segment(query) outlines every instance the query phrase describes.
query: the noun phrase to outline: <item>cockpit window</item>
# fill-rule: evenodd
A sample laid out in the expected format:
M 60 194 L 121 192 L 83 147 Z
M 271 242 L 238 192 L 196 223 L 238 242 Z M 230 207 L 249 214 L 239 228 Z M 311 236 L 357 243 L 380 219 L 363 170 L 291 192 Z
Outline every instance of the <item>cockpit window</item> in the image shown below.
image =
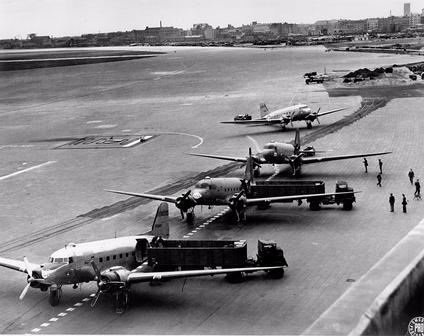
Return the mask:
M 195 187 L 195 188 L 202 189 L 209 189 L 209 184 L 204 182 L 200 182 L 196 184 Z
M 51 257 L 49 261 L 52 263 L 68 263 L 69 261 L 69 259 L 67 258 L 53 258 Z
M 274 145 L 265 145 L 264 148 L 267 149 L 274 149 Z

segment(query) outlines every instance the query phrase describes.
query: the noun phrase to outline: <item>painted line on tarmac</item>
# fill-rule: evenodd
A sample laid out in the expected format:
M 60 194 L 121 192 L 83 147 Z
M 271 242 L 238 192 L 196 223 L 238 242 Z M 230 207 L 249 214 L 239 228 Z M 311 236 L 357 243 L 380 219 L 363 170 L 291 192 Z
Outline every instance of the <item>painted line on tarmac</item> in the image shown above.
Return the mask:
M 154 133 L 161 134 L 170 134 L 181 135 L 193 137 L 199 140 L 199 143 L 198 143 L 190 148 L 197 148 L 201 145 L 203 144 L 204 140 L 203 138 L 197 135 L 185 133 L 177 132 L 156 132 Z
M 57 314 L 57 317 L 53 317 L 49 319 L 49 322 L 55 322 L 59 320 L 59 318 L 67 316 L 69 311 L 70 312 L 75 311 L 77 308 L 74 307 L 80 307 L 84 305 L 84 303 L 89 301 L 95 296 L 94 292 L 93 294 L 90 294 L 90 296 L 83 299 L 79 302 L 75 303 L 73 306 L 66 309 L 65 312 L 60 312 L 62 313 Z M 35 328 L 30 331 L 30 333 L 36 333 L 40 332 L 43 328 L 49 327 L 51 323 L 45 322 L 40 325 L 39 328 Z
M 230 210 L 230 208 L 226 208 L 217 214 L 207 220 L 207 221 L 202 223 L 202 224 L 195 228 L 189 233 L 188 234 L 183 236 L 183 238 L 189 238 L 200 231 L 208 225 L 217 219 L 221 217 Z
M 52 164 L 58 162 L 56 161 L 49 161 L 38 165 L 27 168 L 13 173 L 3 176 L 0 177 L 0 180 L 4 180 L 21 174 L 27 172 Z
M 271 180 L 278 175 L 280 171 L 279 170 L 278 166 L 276 164 L 274 167 L 275 171 L 274 172 L 271 176 L 266 179 L 266 181 L 270 181 Z

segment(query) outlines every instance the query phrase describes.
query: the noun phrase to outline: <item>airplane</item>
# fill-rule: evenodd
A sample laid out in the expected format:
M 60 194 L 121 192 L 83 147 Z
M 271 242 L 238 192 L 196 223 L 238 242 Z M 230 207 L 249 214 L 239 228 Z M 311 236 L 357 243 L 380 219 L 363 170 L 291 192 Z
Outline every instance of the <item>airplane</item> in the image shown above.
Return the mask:
M 316 197 L 325 197 L 337 194 L 335 193 L 328 193 L 284 196 L 262 197 L 249 198 L 248 191 L 253 179 L 254 174 L 253 172 L 254 162 L 252 157 L 248 157 L 246 161 L 246 166 L 244 179 L 233 177 L 225 177 L 213 178 L 207 177 L 197 182 L 194 187 L 193 191 L 189 190 L 180 196 L 177 197 L 115 190 L 106 190 L 106 191 L 119 194 L 156 200 L 172 203 L 180 210 L 182 219 L 186 213 L 187 224 L 192 224 L 194 219 L 194 209 L 196 205 L 217 206 L 227 206 L 235 213 L 238 222 L 244 222 L 246 219 L 245 210 L 247 206 L 269 204 L 277 202 L 286 202 Z M 338 193 L 338 195 L 345 194 L 352 194 L 350 193 Z
M 301 169 L 302 165 L 323 162 L 349 159 L 361 157 L 366 157 L 390 154 L 392 151 L 369 153 L 352 154 L 333 156 L 320 156 L 314 157 L 317 151 L 312 147 L 301 148 L 300 134 L 299 129 L 296 129 L 294 144 L 288 143 L 271 141 L 264 145 L 261 150 L 255 140 L 257 152 L 253 157 L 254 165 L 254 176 L 257 177 L 260 175 L 260 168 L 262 164 L 288 164 L 291 166 L 293 176 L 297 176 L 301 174 Z M 215 155 L 195 153 L 186 153 L 190 155 L 245 163 L 249 159 L 246 157 L 235 157 Z
M 244 124 L 252 124 L 279 125 L 284 129 L 290 123 L 293 128 L 293 121 L 305 121 L 308 129 L 312 128 L 312 122 L 316 121 L 320 123 L 318 118 L 322 116 L 334 113 L 345 109 L 346 108 L 341 108 L 328 111 L 320 113 L 321 107 L 315 112 L 305 104 L 297 104 L 270 112 L 267 107 L 265 103 L 260 103 L 260 118 L 256 119 L 249 120 L 227 121 L 221 121 L 221 123 Z
M 163 202 L 158 208 L 151 232 L 142 235 L 130 236 L 75 244 L 71 243 L 51 254 L 48 262 L 43 264 L 30 263 L 25 256 L 22 261 L 0 257 L 0 266 L 27 274 L 27 284 L 19 298 L 22 300 L 30 287 L 39 289 L 44 292 L 50 289 L 49 301 L 52 306 L 58 305 L 62 294 L 62 285 L 73 285 L 74 290 L 84 282 L 96 281 L 98 290 L 91 303 L 94 308 L 100 295 L 104 293 L 111 294 L 114 299 L 114 304 L 117 312 L 122 313 L 128 305 L 130 286 L 135 283 L 166 279 L 171 279 L 243 272 L 249 273 L 263 270 L 267 271 L 281 268 L 280 266 L 264 267 L 254 267 L 219 269 L 193 270 L 157 272 L 145 263 L 139 263 L 136 259 L 136 244 L 141 241 L 150 243 L 155 239 L 168 238 L 169 234 L 168 211 L 168 204 Z

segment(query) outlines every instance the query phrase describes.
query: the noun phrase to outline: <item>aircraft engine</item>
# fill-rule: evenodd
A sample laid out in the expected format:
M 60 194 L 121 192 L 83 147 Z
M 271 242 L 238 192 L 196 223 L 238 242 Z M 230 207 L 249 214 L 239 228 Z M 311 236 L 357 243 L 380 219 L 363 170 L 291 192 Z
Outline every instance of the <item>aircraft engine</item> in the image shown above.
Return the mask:
M 175 203 L 177 208 L 184 212 L 187 212 L 188 210 L 196 205 L 196 201 L 195 200 L 190 194 L 191 194 L 191 190 L 190 190 L 184 194 L 176 199 L 176 203 Z
M 117 287 L 125 286 L 125 284 L 128 278 L 128 276 L 131 272 L 123 267 L 119 266 L 115 267 L 113 267 L 105 271 L 101 274 L 100 281 L 100 287 L 102 291 L 108 291 L 113 290 L 114 287 L 119 286 Z

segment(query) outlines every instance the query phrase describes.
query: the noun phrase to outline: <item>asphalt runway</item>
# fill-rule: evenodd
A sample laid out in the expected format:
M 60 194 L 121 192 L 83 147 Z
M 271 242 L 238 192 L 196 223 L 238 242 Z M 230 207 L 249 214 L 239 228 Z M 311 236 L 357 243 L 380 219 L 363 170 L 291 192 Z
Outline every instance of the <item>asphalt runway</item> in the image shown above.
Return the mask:
M 393 150 L 393 155 L 383 157 L 383 188 L 376 187 L 377 159 L 370 158 L 369 174 L 364 173 L 361 159 L 305 166 L 302 179 L 325 180 L 328 191 L 332 191 L 337 180 L 346 180 L 356 190 L 361 190 L 353 210 L 348 212 L 336 206 L 328 206 L 317 212 L 310 211 L 306 205 L 278 204 L 265 211 L 254 208 L 248 210 L 248 223 L 243 226 L 234 225 L 229 214 L 225 214 L 206 226 L 201 225 L 224 208 L 198 209 L 195 227 L 190 227 L 180 220 L 178 211 L 171 206 L 171 238 L 181 238 L 191 232 L 193 239 L 248 239 L 250 254 L 254 256 L 258 238 L 273 238 L 284 248 L 289 267 L 283 280 L 271 280 L 260 274 L 252 275 L 242 284 L 229 284 L 221 277 L 170 281 L 155 287 L 142 284 L 134 286 L 132 307 L 124 314 L 115 314 L 107 297 L 101 298 L 95 308 L 91 308 L 87 299 L 97 289 L 94 283 L 77 290 L 65 288 L 62 303 L 56 307 L 49 307 L 46 293 L 31 289 L 23 301 L 17 299 L 26 283 L 24 274 L 5 269 L 0 270 L 2 316 L 0 327 L 1 333 L 146 334 L 299 334 L 424 217 L 421 203 L 412 200 L 413 189 L 407 178 L 408 168 L 413 168 L 419 178 L 422 173 L 421 139 L 422 120 L 418 106 L 421 98 L 411 97 L 391 100 L 386 105 L 336 128 L 329 126 L 356 112 L 361 106 L 361 97 L 339 96 L 330 98 L 321 85 L 305 85 L 302 75 L 306 72 L 325 69 L 351 69 L 412 62 L 421 58 L 398 55 L 325 53 L 323 48 L 307 47 L 263 51 L 232 48 L 194 48 L 169 50 L 168 54 L 148 59 L 101 64 L 7 72 L 1 74 L 0 89 L 0 153 L 2 160 L 0 179 L 3 192 L 0 196 L 1 256 L 21 259 L 26 256 L 33 262 L 44 262 L 52 252 L 68 242 L 80 242 L 140 233 L 149 231 L 158 202 L 126 201 L 126 197 L 105 192 L 104 188 L 140 192 L 153 190 L 178 194 L 188 189 L 196 177 L 218 174 L 241 176 L 243 171 L 223 162 L 184 155 L 189 151 L 227 155 L 247 155 L 249 142 L 245 135 L 253 136 L 261 145 L 270 139 L 291 141 L 295 135 L 292 129 L 282 131 L 272 127 L 250 127 L 218 124 L 219 120 L 231 120 L 235 114 L 257 114 L 260 101 L 265 101 L 270 109 L 282 107 L 295 100 L 306 101 L 315 109 L 348 108 L 344 111 L 321 118 L 321 124 L 311 130 L 301 129 L 302 135 L 317 149 L 333 154 Z M 154 134 L 158 136 L 144 144 L 126 149 L 54 149 L 68 140 L 93 135 Z M 400 212 L 400 195 L 404 191 L 410 200 L 408 215 Z M 392 191 L 397 197 L 396 213 L 390 213 L 387 198 Z M 273 174 L 273 167 L 263 168 L 264 178 Z M 280 177 L 288 177 L 283 169 Z

